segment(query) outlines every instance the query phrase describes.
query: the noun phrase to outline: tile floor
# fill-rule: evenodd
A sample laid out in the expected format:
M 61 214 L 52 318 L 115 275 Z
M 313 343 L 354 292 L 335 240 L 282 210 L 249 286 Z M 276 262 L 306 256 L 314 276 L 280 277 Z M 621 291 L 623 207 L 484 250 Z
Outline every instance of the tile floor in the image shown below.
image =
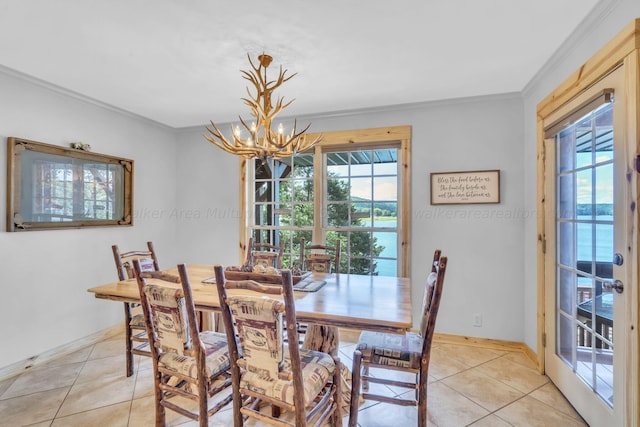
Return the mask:
M 154 418 L 152 382 L 152 367 L 149 358 L 137 357 L 135 374 L 127 379 L 124 375 L 125 366 L 123 336 L 116 336 L 85 348 L 77 353 L 50 361 L 18 376 L 0 382 L 0 426 L 14 427 L 23 426 L 95 426 L 154 426 Z M 428 395 L 429 426 L 472 426 L 476 427 L 497 426 L 585 426 L 585 423 L 546 376 L 539 375 L 532 364 L 522 353 L 435 342 L 432 354 Z M 403 427 L 417 424 L 416 408 L 366 401 L 361 405 L 358 422 L 361 427 Z M 355 334 L 343 334 L 340 349 L 340 359 L 350 367 Z M 210 420 L 210 426 L 231 426 L 231 410 L 225 409 Z M 168 424 L 172 426 L 196 426 L 193 421 L 168 411 Z M 371 388 L 385 386 L 371 384 Z M 395 393 L 390 387 L 386 392 Z M 348 417 L 343 420 L 346 427 Z

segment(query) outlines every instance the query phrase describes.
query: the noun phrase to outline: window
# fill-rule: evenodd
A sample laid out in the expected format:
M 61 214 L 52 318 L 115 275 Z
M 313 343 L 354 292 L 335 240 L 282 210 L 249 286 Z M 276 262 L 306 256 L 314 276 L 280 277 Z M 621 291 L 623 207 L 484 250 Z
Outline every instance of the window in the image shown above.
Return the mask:
M 326 240 L 331 245 L 339 238 L 344 245 L 346 256 L 341 259 L 341 271 L 357 274 L 374 274 L 390 276 L 397 276 L 398 232 L 398 149 L 390 144 L 388 148 L 366 150 L 329 152 L 323 155 L 324 165 L 325 202 L 322 206 L 326 223 L 324 227 Z
M 133 161 L 74 149 L 70 149 L 16 138 L 8 138 L 9 176 L 8 188 L 9 202 L 7 220 L 7 231 L 16 231 L 42 229 L 113 225 L 131 225 L 131 193 L 133 169 Z
M 248 183 L 252 190 L 243 198 L 251 208 L 248 212 L 242 211 L 247 223 L 242 236 L 245 242 L 252 236 L 255 242 L 265 242 L 276 244 L 285 241 L 284 268 L 293 267 L 299 263 L 300 241 L 304 238 L 306 243 L 321 243 L 333 246 L 338 238 L 341 242 L 341 255 L 340 272 L 395 276 L 408 276 L 409 206 L 409 157 L 410 127 L 398 127 L 324 133 L 323 141 L 311 152 L 299 154 L 290 159 L 248 161 Z

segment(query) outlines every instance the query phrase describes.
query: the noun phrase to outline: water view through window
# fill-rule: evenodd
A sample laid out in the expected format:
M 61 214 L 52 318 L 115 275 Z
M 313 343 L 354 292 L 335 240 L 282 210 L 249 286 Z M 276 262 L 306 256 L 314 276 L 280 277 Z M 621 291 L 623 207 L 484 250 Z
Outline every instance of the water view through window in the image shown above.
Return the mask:
M 320 243 L 323 239 L 326 246 L 334 246 L 339 238 L 341 245 L 341 259 L 339 271 L 358 274 L 398 276 L 398 149 L 394 147 L 381 149 L 332 152 L 325 153 L 320 159 L 323 164 L 322 189 L 315 189 L 314 162 L 320 161 L 312 154 L 300 154 L 288 159 L 258 161 L 254 163 L 253 219 L 251 227 L 254 242 L 285 243 L 284 267 L 292 267 L 299 263 L 300 241 Z M 315 209 L 321 203 L 321 225 Z M 313 235 L 319 229 L 322 235 Z

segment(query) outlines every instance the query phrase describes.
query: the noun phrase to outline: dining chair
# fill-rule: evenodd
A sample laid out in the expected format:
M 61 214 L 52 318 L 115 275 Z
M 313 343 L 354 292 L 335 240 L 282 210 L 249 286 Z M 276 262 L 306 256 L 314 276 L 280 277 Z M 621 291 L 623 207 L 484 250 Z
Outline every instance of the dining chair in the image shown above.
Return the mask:
M 265 267 L 272 267 L 278 269 L 282 269 L 282 261 L 284 250 L 284 240 L 281 240 L 280 245 L 275 245 L 267 243 L 254 243 L 253 237 L 250 237 L 247 249 L 246 261 L 245 264 L 258 265 L 262 265 Z
M 435 250 L 432 267 L 427 279 L 423 299 L 419 332 L 407 332 L 403 335 L 390 333 L 366 331 L 361 332 L 353 357 L 352 384 L 350 406 L 349 427 L 357 426 L 359 396 L 365 399 L 406 406 L 418 406 L 418 427 L 427 427 L 427 386 L 431 347 L 443 286 L 447 262 L 447 257 L 441 255 L 441 250 Z M 415 390 L 415 395 L 399 397 L 384 396 L 379 394 L 369 393 L 369 383 L 375 383 Z M 407 372 L 415 375 L 415 382 L 386 379 L 378 373 L 374 374 L 370 373 L 370 368 Z
M 340 240 L 337 238 L 335 247 L 317 244 L 312 244 L 305 247 L 305 240 L 303 237 L 300 242 L 300 268 L 304 271 L 308 271 L 324 273 L 331 273 L 332 271 L 331 264 L 333 264 L 333 270 L 336 274 L 339 272 L 340 260 Z
M 126 376 L 129 377 L 133 374 L 133 359 L 134 355 L 138 355 L 150 357 L 151 353 L 148 346 L 148 341 L 143 313 L 139 309 L 137 313 L 135 311 L 139 304 L 135 303 L 124 302 L 125 325 L 126 363 Z M 115 262 L 119 280 L 121 281 L 134 278 L 135 274 L 133 266 L 133 260 L 138 259 L 142 271 L 159 271 L 159 264 L 153 244 L 150 240 L 147 244 L 147 250 L 138 250 L 121 253 L 119 249 L 118 245 L 112 245 L 112 250 Z
M 339 359 L 328 354 L 308 349 L 302 349 L 297 345 L 287 345 L 284 341 L 284 328 L 289 343 L 297 343 L 296 316 L 291 270 L 282 270 L 282 285 L 268 285 L 249 280 L 239 281 L 226 281 L 222 266 L 216 265 L 214 269 L 224 324 L 230 351 L 234 402 L 233 411 L 234 427 L 242 426 L 245 416 L 277 426 L 293 426 L 300 427 L 325 425 L 329 421 L 334 426 L 342 426 Z
M 166 408 L 197 421 L 200 427 L 208 426 L 208 419 L 232 400 L 229 350 L 225 334 L 211 331 L 199 332 L 192 292 L 185 264 L 177 265 L 179 277 L 171 276 L 161 272 L 142 272 L 139 259 L 133 261 L 151 351 L 154 376 L 154 389 L 156 426 L 166 426 Z M 194 410 L 192 401 L 197 403 L 197 410 Z

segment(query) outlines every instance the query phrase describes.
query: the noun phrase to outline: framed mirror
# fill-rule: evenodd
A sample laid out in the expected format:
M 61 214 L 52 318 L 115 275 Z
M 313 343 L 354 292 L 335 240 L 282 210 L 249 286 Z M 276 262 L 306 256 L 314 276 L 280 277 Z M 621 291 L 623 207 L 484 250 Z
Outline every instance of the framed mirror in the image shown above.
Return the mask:
M 7 216 L 6 231 L 13 231 L 110 226 L 132 226 L 133 182 L 133 160 L 52 145 L 9 136 L 7 140 Z

